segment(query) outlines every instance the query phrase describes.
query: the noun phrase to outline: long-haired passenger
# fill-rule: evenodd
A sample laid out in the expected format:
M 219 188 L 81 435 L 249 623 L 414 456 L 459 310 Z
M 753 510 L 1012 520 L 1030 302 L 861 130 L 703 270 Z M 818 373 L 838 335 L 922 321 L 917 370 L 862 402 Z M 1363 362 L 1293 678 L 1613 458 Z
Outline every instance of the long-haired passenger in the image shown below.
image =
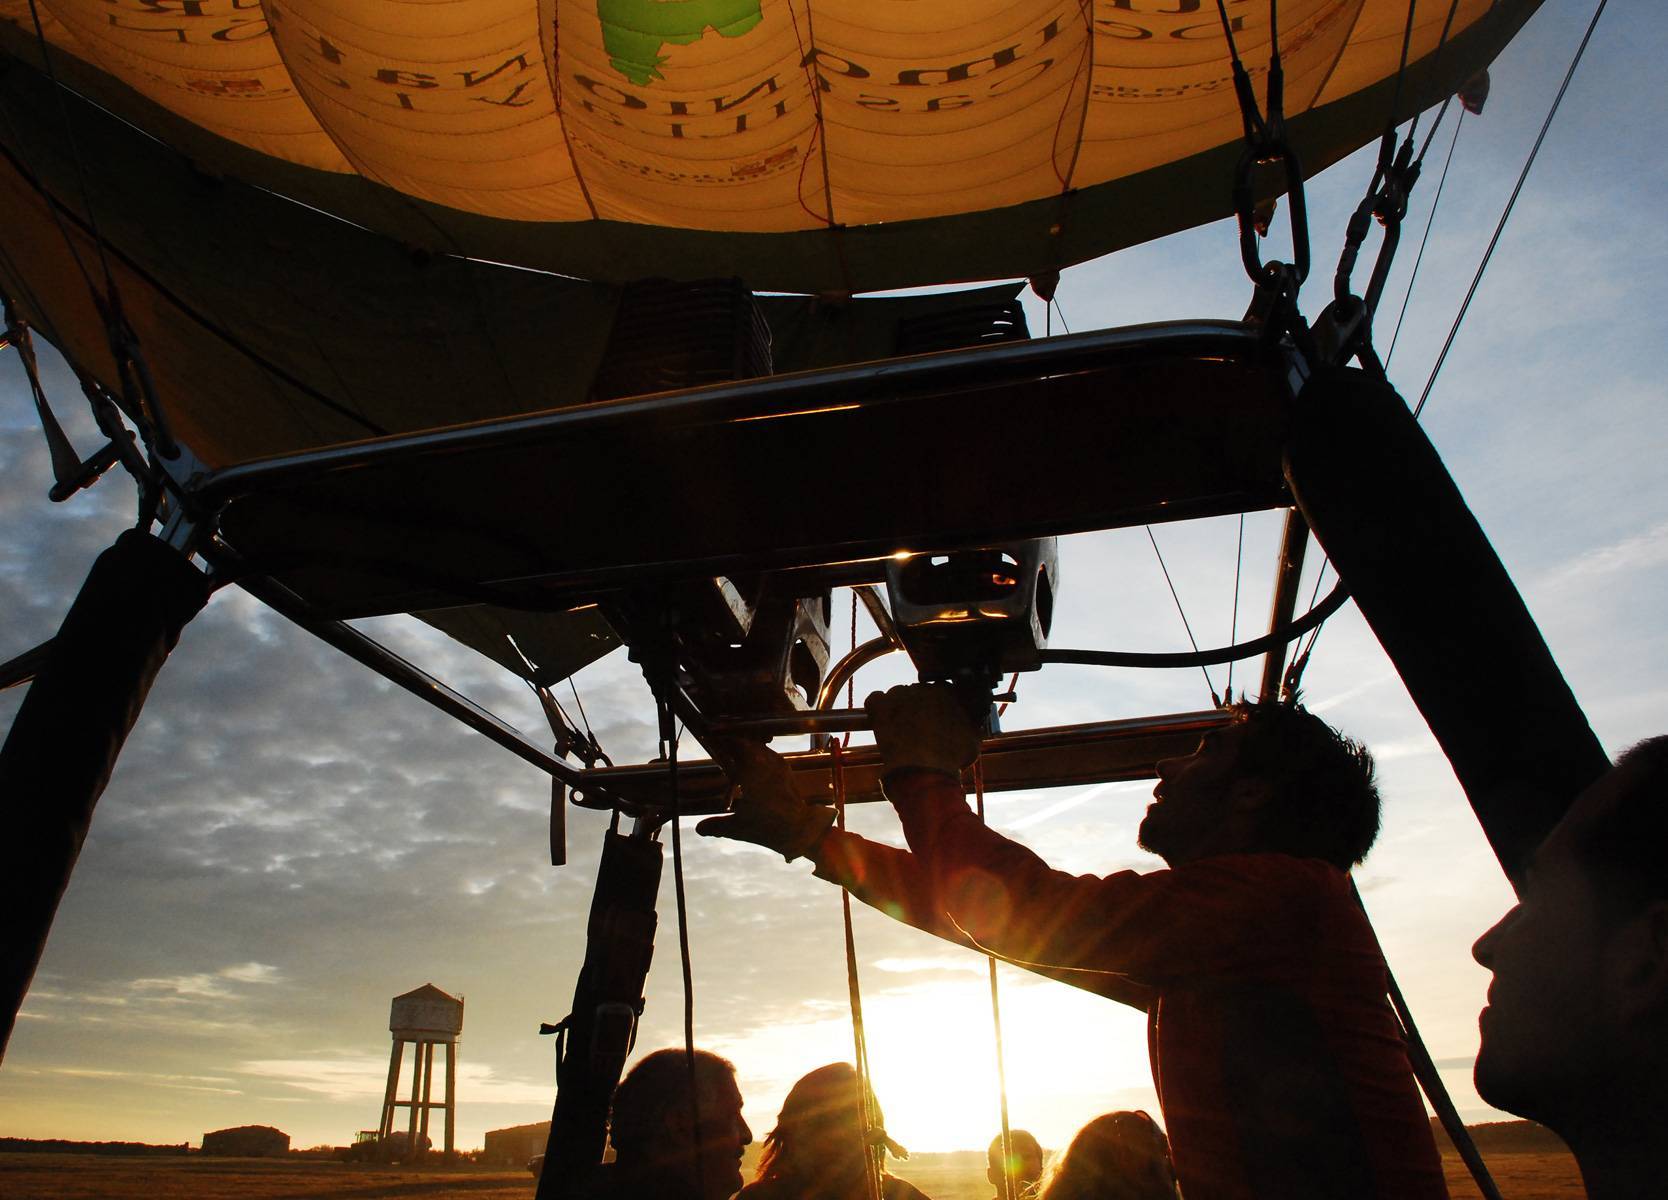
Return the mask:
M 1121 1111 L 1099 1115 L 1081 1129 L 1053 1169 L 1040 1194 L 1041 1200 L 1176 1200 L 1179 1194 L 1166 1135 L 1145 1111 Z
M 879 1106 L 849 1063 L 831 1063 L 813 1070 L 796 1082 L 784 1101 L 777 1123 L 765 1140 L 755 1182 L 742 1190 L 739 1200 L 867 1200 L 871 1196 L 870 1171 L 878 1172 L 882 1200 L 928 1200 L 909 1183 L 884 1172 L 882 1164 L 886 1150 L 902 1158 L 904 1151 L 883 1132 Z M 868 1103 L 874 1133 L 865 1136 L 864 1102 Z

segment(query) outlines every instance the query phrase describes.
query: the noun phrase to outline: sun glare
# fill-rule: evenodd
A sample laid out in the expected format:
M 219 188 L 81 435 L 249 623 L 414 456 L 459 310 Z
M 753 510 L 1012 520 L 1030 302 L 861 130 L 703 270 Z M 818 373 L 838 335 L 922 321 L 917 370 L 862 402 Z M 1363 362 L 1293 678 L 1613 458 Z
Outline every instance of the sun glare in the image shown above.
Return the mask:
M 870 964 L 863 971 L 864 1015 L 871 1074 L 890 1136 L 913 1151 L 982 1149 L 1000 1128 L 995 1046 L 988 981 L 982 959 L 967 951 L 953 958 L 899 961 L 890 970 Z M 1146 1057 L 1144 1015 L 1104 999 L 1003 966 L 999 980 L 1011 1125 L 1031 1130 L 1049 1147 L 1062 1147 L 1082 1124 L 1101 1112 L 1128 1107 L 1158 1111 Z M 779 1023 L 712 1048 L 735 1060 L 756 1138 L 762 1138 L 774 1124 L 784 1094 L 800 1075 L 826 1062 L 853 1060 L 853 1041 L 848 1011 L 829 1005 L 798 1023 Z

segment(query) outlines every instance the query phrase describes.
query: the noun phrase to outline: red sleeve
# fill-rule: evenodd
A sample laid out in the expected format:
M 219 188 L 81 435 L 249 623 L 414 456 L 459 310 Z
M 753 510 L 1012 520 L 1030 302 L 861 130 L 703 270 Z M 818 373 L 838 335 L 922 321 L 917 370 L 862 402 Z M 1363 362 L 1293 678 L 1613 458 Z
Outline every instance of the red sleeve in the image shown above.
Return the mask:
M 1283 893 L 1290 894 L 1289 877 L 1308 869 L 1288 858 L 1281 867 L 1265 871 L 1256 860 L 1278 856 L 1238 856 L 1200 861 L 1180 869 L 1080 877 L 1052 869 L 1031 850 L 988 829 L 970 809 L 955 778 L 934 772 L 910 772 L 892 776 L 886 789 L 900 815 L 906 839 L 928 873 L 930 889 L 952 921 L 981 947 L 1017 961 L 1085 971 L 1113 972 L 1150 986 L 1193 973 L 1218 974 L 1249 966 L 1261 969 L 1269 965 L 1270 948 L 1257 932 Z
M 856 898 L 895 919 L 941 937 L 969 945 L 933 901 L 926 871 L 908 851 L 878 843 L 838 829 L 829 829 L 812 856 L 816 876 L 845 887 Z
M 893 918 L 966 948 L 982 949 L 960 929 L 933 893 L 929 871 L 913 853 L 831 828 L 812 854 L 816 875 L 846 888 L 858 899 Z M 1114 974 L 1055 969 L 1021 961 L 1022 965 L 1047 976 L 1145 1011 L 1151 1002 L 1151 990 Z

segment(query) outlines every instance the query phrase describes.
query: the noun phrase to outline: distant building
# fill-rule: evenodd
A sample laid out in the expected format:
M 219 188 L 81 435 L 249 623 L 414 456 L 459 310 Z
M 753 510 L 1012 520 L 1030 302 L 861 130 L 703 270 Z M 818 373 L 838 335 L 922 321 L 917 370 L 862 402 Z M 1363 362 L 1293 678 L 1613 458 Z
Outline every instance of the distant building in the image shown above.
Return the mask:
M 241 1157 L 284 1157 L 289 1153 L 290 1135 L 273 1127 L 252 1125 L 204 1133 L 202 1143 L 202 1154 Z
M 536 1123 L 490 1131 L 485 1134 L 482 1162 L 517 1167 L 523 1166 L 532 1156 L 544 1154 L 550 1129 L 550 1121 Z

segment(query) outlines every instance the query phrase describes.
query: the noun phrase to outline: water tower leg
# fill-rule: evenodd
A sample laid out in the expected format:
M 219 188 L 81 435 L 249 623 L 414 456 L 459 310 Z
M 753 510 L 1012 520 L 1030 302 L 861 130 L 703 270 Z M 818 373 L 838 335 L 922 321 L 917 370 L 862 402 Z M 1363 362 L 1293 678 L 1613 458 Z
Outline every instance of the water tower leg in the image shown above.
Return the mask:
M 403 1058 L 404 1041 L 396 1037 L 393 1042 L 390 1064 L 385 1091 L 382 1114 L 378 1129 L 378 1141 L 386 1139 L 392 1131 L 397 1095 L 398 1082 Z
M 422 1142 L 428 1142 L 430 1119 L 432 1104 L 432 1081 L 435 1045 L 431 1041 L 421 1044 L 424 1061 L 424 1076 L 420 1125 L 419 1129 Z
M 455 1153 L 455 1108 L 456 1042 L 447 1042 L 446 1048 L 445 1122 L 444 1131 L 444 1148 L 449 1159 Z
M 410 1098 L 407 1152 L 407 1162 L 415 1157 L 416 1153 L 420 1110 L 419 1105 L 423 1080 L 423 1064 L 422 1043 L 414 1043 L 414 1072 Z

